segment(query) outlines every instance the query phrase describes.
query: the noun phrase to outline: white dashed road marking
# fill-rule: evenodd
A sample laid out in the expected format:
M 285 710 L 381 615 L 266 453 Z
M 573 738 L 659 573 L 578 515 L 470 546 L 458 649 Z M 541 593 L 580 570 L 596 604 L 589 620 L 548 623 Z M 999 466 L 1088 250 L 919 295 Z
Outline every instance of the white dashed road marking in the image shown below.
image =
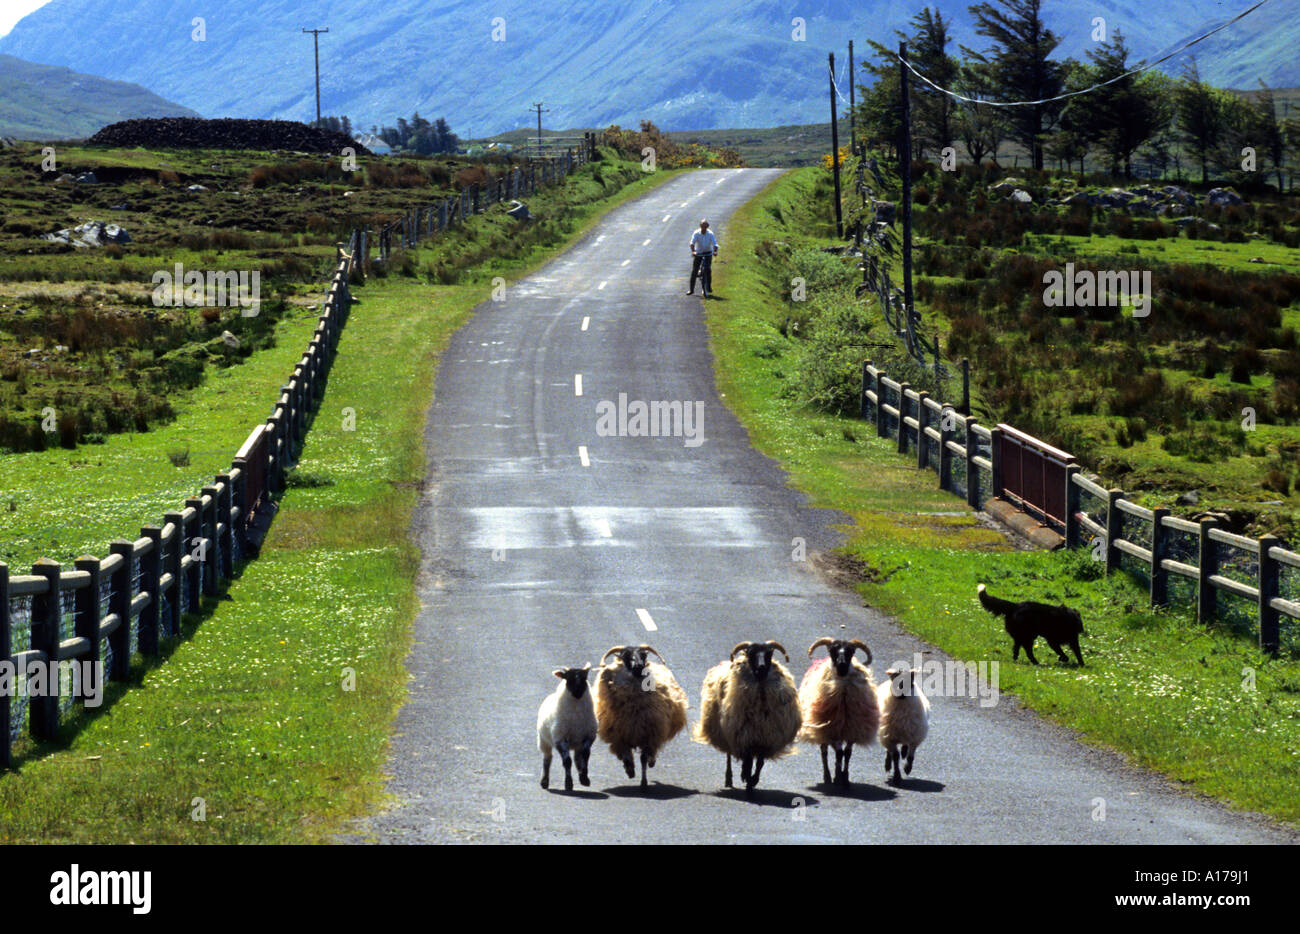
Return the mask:
M 583 467 L 589 467 L 590 463 L 588 453 L 586 446 L 579 446 L 578 451 L 581 463 Z
M 583 392 L 582 379 L 582 375 L 580 374 L 575 374 L 574 383 L 575 396 L 582 396 Z
M 658 628 L 648 611 L 642 608 L 637 608 L 635 612 L 646 630 L 650 632 L 657 631 Z
M 651 239 L 647 238 L 647 239 L 643 241 L 643 246 L 647 246 L 651 243 Z
M 597 288 L 598 290 L 602 290 L 606 287 L 607 283 L 607 280 L 605 281 L 600 282 Z
M 581 325 L 581 331 L 587 331 L 588 329 L 590 318 L 589 316 L 584 316 Z

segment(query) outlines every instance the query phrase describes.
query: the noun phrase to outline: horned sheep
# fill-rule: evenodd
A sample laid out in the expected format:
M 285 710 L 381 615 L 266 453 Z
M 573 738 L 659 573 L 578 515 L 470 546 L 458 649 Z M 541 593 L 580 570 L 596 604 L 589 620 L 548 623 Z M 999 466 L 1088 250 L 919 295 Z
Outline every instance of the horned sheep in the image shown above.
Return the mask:
M 628 778 L 636 778 L 636 769 L 633 752 L 640 749 L 641 787 L 647 787 L 647 768 L 655 766 L 658 752 L 685 727 L 689 700 L 666 664 L 648 661 L 648 654 L 652 653 L 664 663 L 662 656 L 651 646 L 643 644 L 639 646 L 614 646 L 605 653 L 596 686 L 595 708 L 600 739 L 608 744 L 612 754 L 623 762 Z M 611 655 L 617 656 L 611 664 L 604 664 Z
M 823 636 L 809 647 L 809 658 L 820 647 L 827 647 L 827 657 L 814 662 L 804 675 L 799 688 L 799 701 L 803 722 L 799 740 L 820 746 L 824 784 L 849 785 L 849 764 L 854 745 L 867 746 L 876 741 L 881 714 L 871 670 L 872 652 L 861 640 L 840 640 Z M 828 747 L 835 749 L 836 765 L 833 780 L 828 765 Z M 859 662 L 853 656 L 858 649 L 865 655 L 865 662 Z
M 788 653 L 779 643 L 771 640 L 765 643 L 743 642 L 735 646 L 728 661 L 717 664 L 706 673 L 701 698 L 701 717 L 695 728 L 694 738 L 698 742 L 712 746 L 727 756 L 725 787 L 733 787 L 732 756 L 741 759 L 741 778 L 749 794 L 756 787 L 764 762 L 791 753 L 802 722 L 794 679 L 788 669 L 772 657 L 777 650 L 789 661 Z

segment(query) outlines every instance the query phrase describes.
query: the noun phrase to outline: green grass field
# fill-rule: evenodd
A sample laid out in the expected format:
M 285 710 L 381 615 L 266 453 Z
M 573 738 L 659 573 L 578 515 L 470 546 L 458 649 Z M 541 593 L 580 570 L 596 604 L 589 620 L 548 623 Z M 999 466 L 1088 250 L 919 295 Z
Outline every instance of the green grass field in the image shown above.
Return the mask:
M 857 586 L 867 603 L 896 617 L 904 627 L 964 660 L 1000 662 L 1000 687 L 1044 715 L 1080 733 L 1087 742 L 1116 749 L 1137 764 L 1162 772 L 1194 792 L 1216 796 L 1234 805 L 1300 823 L 1300 661 L 1267 658 L 1230 619 L 1207 629 L 1196 624 L 1189 609 L 1150 610 L 1145 589 L 1122 573 L 1106 579 L 1085 551 L 1068 554 L 1017 551 L 1000 534 L 980 524 L 961 499 L 939 491 L 934 473 L 919 470 L 863 422 L 803 408 L 787 388 L 797 347 L 780 329 L 787 309 L 781 294 L 790 269 L 772 263 L 768 240 L 821 247 L 831 238 L 826 219 L 807 213 L 814 181 L 806 170 L 779 177 L 730 223 L 735 260 L 719 269 L 717 289 L 724 298 L 707 306 L 720 389 L 760 450 L 776 458 L 817 505 L 845 511 L 854 519 L 844 553 L 862 583 Z M 1080 609 L 1088 633 L 1083 639 L 1086 667 L 1011 662 L 1010 639 L 974 599 L 980 582 L 1000 596 L 1068 603 Z
M 21 843 L 314 842 L 327 840 L 344 820 L 381 805 L 384 756 L 391 720 L 405 693 L 405 667 L 419 558 L 408 534 L 424 473 L 423 426 L 442 346 L 488 294 L 495 274 L 514 279 L 542 263 L 612 207 L 669 179 L 673 173 L 614 175 L 606 165 L 604 186 L 582 175 L 548 197 L 556 220 L 548 235 L 491 264 L 462 269 L 454 286 L 392 271 L 354 290 L 357 297 L 323 401 L 259 559 L 247 564 L 219 598 L 206 600 L 202 619 L 187 617 L 183 637 L 166 644 L 162 661 L 134 660 L 129 690 L 114 686 L 99 712 L 67 725 L 58 743 L 18 745 L 18 768 L 0 776 L 0 841 Z M 21 530 L 23 564 L 34 554 L 78 554 L 155 517 L 228 461 L 249 427 L 265 414 L 291 359 L 297 360 L 311 321 L 289 321 L 276 346 L 208 380 L 187 399 L 175 424 L 137 436 L 116 436 L 93 448 L 99 488 L 91 490 L 81 467 L 69 469 L 67 452 L 46 451 L 16 458 L 32 498 L 56 500 L 64 511 L 55 521 L 25 506 L 4 533 Z M 425 268 L 484 236 L 499 219 L 481 216 L 470 223 L 474 230 L 430 242 L 409 256 L 413 269 Z M 179 472 L 165 456 L 169 446 L 191 443 L 192 466 Z M 355 425 L 344 423 L 343 408 L 355 409 Z M 74 505 L 91 492 L 94 508 Z

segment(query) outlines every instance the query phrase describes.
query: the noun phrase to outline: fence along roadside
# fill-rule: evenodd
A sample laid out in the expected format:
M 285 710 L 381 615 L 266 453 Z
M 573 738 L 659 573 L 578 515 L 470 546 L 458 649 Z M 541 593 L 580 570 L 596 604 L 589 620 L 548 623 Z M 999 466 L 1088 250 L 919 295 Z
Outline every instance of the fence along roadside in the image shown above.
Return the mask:
M 217 595 L 222 581 L 232 578 L 237 560 L 254 558 L 275 509 L 274 494 L 284 491 L 285 473 L 295 462 L 307 432 L 308 416 L 318 408 L 352 302 L 350 284 L 355 271 L 363 280 L 372 262 L 370 248 L 377 244 L 379 262 L 386 262 L 395 247 L 414 247 L 422 236 L 442 231 L 500 201 L 519 197 L 559 182 L 594 155 L 594 133 L 584 147 L 545 162 L 519 166 L 486 185 L 471 184 L 457 196 L 409 210 L 375 234 L 367 229 L 353 230 L 346 244 L 341 244 L 316 329 L 265 423 L 255 426 L 233 458 L 230 470 L 219 474 L 180 510 L 165 513 L 162 525 L 143 525 L 138 538 L 113 541 L 108 557 L 82 556 L 69 571 L 51 559 L 38 559 L 30 574 L 14 575 L 0 562 L 0 662 L 12 676 L 0 681 L 0 770 L 11 767 L 13 742 L 26 718 L 34 739 L 55 739 L 62 712 L 87 699 L 86 685 L 76 675 L 77 666 L 103 664 L 108 681 L 126 680 L 132 654 L 158 656 L 162 638 L 179 636 L 183 612 L 200 613 L 202 595 Z M 46 679 L 41 694 L 28 697 L 26 673 L 37 665 L 49 670 L 58 665 L 60 676 Z M 66 693 L 63 673 L 69 662 Z
M 962 496 L 973 509 L 980 510 L 989 499 L 1001 498 L 1061 531 L 1066 547 L 1093 547 L 1108 574 L 1118 569 L 1125 554 L 1138 563 L 1148 579 L 1151 606 L 1168 605 L 1170 575 L 1195 582 L 1197 619 L 1204 624 L 1218 616 L 1218 594 L 1221 590 L 1254 603 L 1260 649 L 1274 655 L 1280 650 L 1280 617 L 1300 618 L 1300 602 L 1281 596 L 1282 570 L 1300 570 L 1300 554 L 1283 548 L 1275 535 L 1252 539 L 1224 531 L 1213 518 L 1196 522 L 1170 516 L 1165 508 L 1148 509 L 1126 499 L 1121 489 L 1108 490 L 1084 477 L 1072 455 L 1003 423 L 991 428 L 895 380 L 868 361 L 864 362 L 859 415 L 875 424 L 878 437 L 895 438 L 900 455 L 914 449 L 918 468 L 935 470 L 941 489 Z M 1195 564 L 1175 557 L 1172 542 L 1175 536 L 1196 537 Z M 1223 573 L 1225 560 L 1236 553 L 1238 575 L 1252 577 L 1250 584 Z M 1095 500 L 1100 510 L 1096 518 L 1083 508 L 1085 496 Z M 1134 541 L 1125 524 L 1134 524 L 1147 543 Z

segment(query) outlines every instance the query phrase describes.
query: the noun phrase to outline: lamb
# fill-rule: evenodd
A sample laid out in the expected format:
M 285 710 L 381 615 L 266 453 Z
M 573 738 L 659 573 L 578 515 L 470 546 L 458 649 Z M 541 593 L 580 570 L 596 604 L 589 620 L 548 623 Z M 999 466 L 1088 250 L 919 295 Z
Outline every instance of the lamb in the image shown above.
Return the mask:
M 666 665 L 647 661 L 647 654 L 652 653 L 663 662 L 662 656 L 650 645 L 616 646 L 606 652 L 596 686 L 596 714 L 600 739 L 607 743 L 612 754 L 622 761 L 629 778 L 637 777 L 632 751 L 640 749 L 641 787 L 647 787 L 646 769 L 655 765 L 658 751 L 682 730 L 686 723 L 688 698 Z M 612 664 L 603 664 L 612 655 L 618 656 Z
M 583 786 L 589 786 L 588 764 L 591 747 L 596 739 L 598 730 L 592 695 L 588 688 L 588 677 L 591 667 L 589 663 L 582 668 L 557 669 L 552 673 L 563 682 L 543 702 L 538 710 L 537 739 L 539 751 L 543 754 L 542 789 L 548 789 L 553 750 L 558 751 L 565 770 L 565 791 L 573 789 L 570 753 L 571 749 L 578 768 L 579 780 Z
M 827 759 L 827 746 L 834 747 L 836 758 L 835 783 L 845 786 L 849 785 L 849 763 L 854 745 L 867 746 L 875 742 L 880 724 L 880 710 L 871 671 L 868 667 L 873 659 L 870 650 L 861 640 L 839 640 L 823 636 L 809 647 L 809 658 L 821 646 L 827 647 L 828 657 L 814 662 L 804 675 L 799 688 L 799 701 L 803 722 L 799 737 L 800 741 L 819 745 L 823 769 L 823 783 L 830 785 L 832 781 Z M 865 656 L 865 662 L 858 662 L 852 657 L 859 648 Z
M 701 701 L 701 717 L 695 728 L 694 738 L 698 742 L 712 746 L 727 756 L 725 787 L 733 788 L 732 756 L 741 759 L 746 792 L 750 795 L 757 784 L 764 762 L 790 754 L 802 723 L 795 683 L 789 670 L 771 658 L 778 649 L 789 662 L 787 651 L 776 641 L 763 643 L 741 642 L 732 650 L 729 661 L 720 663 L 708 671 L 703 682 Z
M 917 748 L 927 735 L 930 716 L 930 703 L 917 683 L 918 669 L 891 669 L 886 672 L 889 679 L 876 687 L 881 714 L 879 740 L 886 750 L 885 770 L 888 777 L 892 764 L 893 772 L 890 782 L 900 784 L 899 762 L 906 757 L 904 771 L 910 775 Z

